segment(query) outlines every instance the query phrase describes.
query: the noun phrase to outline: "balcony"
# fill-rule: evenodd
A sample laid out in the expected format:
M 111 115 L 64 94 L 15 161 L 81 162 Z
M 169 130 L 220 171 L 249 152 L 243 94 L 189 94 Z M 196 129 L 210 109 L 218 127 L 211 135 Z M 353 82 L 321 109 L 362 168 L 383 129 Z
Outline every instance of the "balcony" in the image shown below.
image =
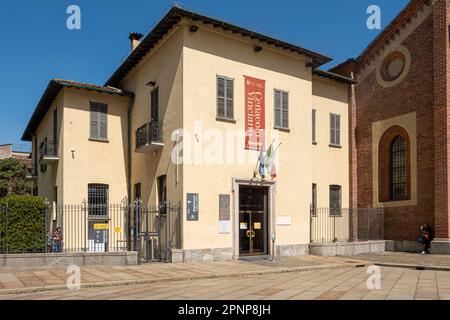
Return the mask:
M 59 161 L 58 148 L 58 142 L 49 141 L 46 141 L 42 142 L 39 149 L 40 153 L 40 164 L 47 165 L 51 165 L 55 164 Z
M 163 140 L 163 136 L 162 123 L 155 122 L 151 122 L 144 125 L 137 129 L 136 134 L 136 153 L 147 153 L 164 146 Z
M 29 180 L 37 180 L 38 176 L 38 166 L 34 164 L 31 164 L 33 165 L 27 167 L 26 170 L 26 179 Z

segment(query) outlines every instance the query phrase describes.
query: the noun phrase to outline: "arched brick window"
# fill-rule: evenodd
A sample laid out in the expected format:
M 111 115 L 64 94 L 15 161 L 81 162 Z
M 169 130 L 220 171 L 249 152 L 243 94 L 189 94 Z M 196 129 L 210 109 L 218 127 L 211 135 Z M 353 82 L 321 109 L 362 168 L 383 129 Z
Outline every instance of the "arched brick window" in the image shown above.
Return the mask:
M 393 126 L 386 131 L 380 140 L 379 149 L 379 202 L 400 201 L 411 200 L 411 170 L 410 139 L 406 130 L 399 126 Z

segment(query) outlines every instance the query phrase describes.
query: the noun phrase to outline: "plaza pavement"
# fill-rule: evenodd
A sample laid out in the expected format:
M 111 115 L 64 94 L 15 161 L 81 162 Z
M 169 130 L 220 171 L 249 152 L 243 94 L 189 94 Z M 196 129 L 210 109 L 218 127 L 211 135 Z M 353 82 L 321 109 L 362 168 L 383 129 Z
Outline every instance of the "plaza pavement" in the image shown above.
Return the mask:
M 65 280 L 67 276 L 65 268 L 55 267 L 30 270 L 8 270 L 0 267 L 0 300 L 21 299 L 143 299 L 147 300 L 168 299 L 184 300 L 188 299 L 245 300 L 284 299 L 303 300 L 372 300 L 407 300 L 412 299 L 423 300 L 450 300 L 450 256 L 408 254 L 404 253 L 387 253 L 348 257 L 319 257 L 313 256 L 285 258 L 273 263 L 269 261 L 241 261 L 185 264 L 152 264 L 124 267 L 84 267 L 80 270 L 83 285 L 80 290 L 65 290 Z M 368 274 L 366 266 L 375 264 L 381 265 L 381 288 L 372 290 L 367 289 Z
M 299 272 L 273 273 L 249 276 L 226 278 L 211 278 L 170 282 L 96 288 L 86 288 L 79 290 L 68 290 L 42 291 L 33 293 L 0 295 L 0 299 L 15 300 L 54 300 L 58 299 L 69 300 L 205 300 L 354 300 L 425 300 L 450 299 L 450 272 L 444 271 L 420 271 L 402 268 L 381 267 L 381 289 L 368 290 L 366 283 L 368 276 L 366 268 L 348 268 L 311 270 Z
M 180 264 L 153 263 L 136 266 L 97 266 L 80 268 L 81 282 L 81 288 L 96 287 L 117 286 L 175 281 L 227 277 L 240 277 L 244 276 L 323 269 L 328 268 L 334 269 L 359 266 L 363 266 L 367 263 L 350 258 L 304 256 L 300 257 L 284 258 L 274 262 L 268 260 L 252 259 L 246 260 L 219 262 L 211 262 Z M 0 294 L 9 294 L 66 289 L 66 282 L 69 275 L 66 267 L 51 266 L 28 269 L 28 268 L 15 269 L 0 267 Z

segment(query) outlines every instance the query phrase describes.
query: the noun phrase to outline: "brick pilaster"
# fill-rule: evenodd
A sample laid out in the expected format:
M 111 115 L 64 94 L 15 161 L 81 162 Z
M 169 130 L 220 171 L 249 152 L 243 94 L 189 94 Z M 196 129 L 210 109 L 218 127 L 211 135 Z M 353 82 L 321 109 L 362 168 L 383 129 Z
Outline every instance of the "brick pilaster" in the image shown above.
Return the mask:
M 449 23 L 450 19 L 449 0 L 437 0 L 433 7 L 433 48 L 434 68 L 433 72 L 434 76 L 434 139 L 435 143 L 434 152 L 434 180 L 435 194 L 434 213 L 436 238 L 450 238 L 449 227 L 449 217 L 450 209 L 449 188 L 450 184 L 449 167 L 450 147 L 449 149 L 450 138 L 449 97 L 450 99 L 449 86 L 450 55 L 449 46 Z

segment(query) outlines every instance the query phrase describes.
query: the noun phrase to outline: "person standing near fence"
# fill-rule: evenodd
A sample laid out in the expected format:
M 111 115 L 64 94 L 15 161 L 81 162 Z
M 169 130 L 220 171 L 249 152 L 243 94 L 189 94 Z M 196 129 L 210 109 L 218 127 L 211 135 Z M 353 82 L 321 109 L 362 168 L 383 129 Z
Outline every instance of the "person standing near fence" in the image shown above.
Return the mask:
M 53 236 L 53 252 L 59 253 L 60 251 L 61 253 L 62 243 L 62 239 L 63 237 L 61 227 L 58 227 L 54 233 Z

